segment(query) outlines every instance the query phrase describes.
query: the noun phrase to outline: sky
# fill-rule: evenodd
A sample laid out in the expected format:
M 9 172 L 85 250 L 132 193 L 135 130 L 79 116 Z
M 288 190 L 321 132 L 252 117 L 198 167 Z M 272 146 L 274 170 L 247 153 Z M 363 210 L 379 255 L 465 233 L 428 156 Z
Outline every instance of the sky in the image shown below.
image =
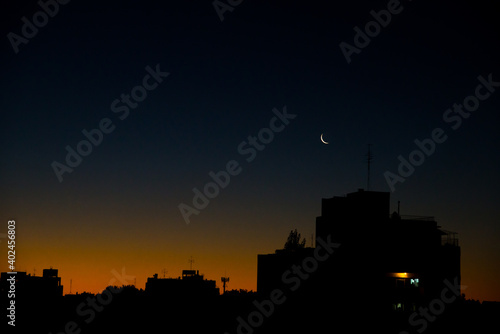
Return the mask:
M 371 190 L 391 192 L 391 211 L 397 210 L 397 200 L 401 201 L 401 214 L 434 216 L 441 227 L 458 233 L 462 254 L 462 284 L 467 298 L 500 301 L 499 189 L 499 105 L 500 57 L 498 20 L 490 2 L 457 3 L 450 1 L 352 1 L 348 3 L 271 1 L 207 1 L 108 1 L 99 4 L 75 0 L 47 7 L 51 15 L 39 14 L 43 9 L 37 1 L 17 1 L 3 6 L 2 15 L 0 115 L 0 250 L 6 255 L 7 220 L 16 220 L 16 270 L 40 275 L 43 268 L 58 268 L 66 293 L 82 291 L 99 292 L 114 278 L 114 271 L 136 277 L 134 282 L 139 289 L 155 273 L 175 278 L 191 265 L 220 286 L 220 276 L 230 276 L 229 289 L 256 290 L 257 256 L 282 248 L 290 230 L 297 228 L 309 245 L 321 207 L 321 198 L 343 195 L 367 187 L 366 145 L 372 144 Z M 419 163 L 403 180 L 390 185 L 387 174 L 398 175 L 399 157 Z M 415 140 L 426 143 L 436 129 L 443 130 L 430 155 L 417 155 Z M 211 197 L 193 204 L 194 188 L 203 192 L 207 184 Z M 473 111 L 446 113 L 450 108 L 467 100 Z M 68 147 L 86 154 L 67 162 Z M 210 172 L 226 175 L 215 190 Z M 87 140 L 83 132 L 94 134 L 94 144 L 78 144 Z M 188 224 L 179 207 L 191 207 Z M 7 261 L 0 262 L 0 271 L 8 271 Z M 386 26 L 374 24 L 375 16 Z

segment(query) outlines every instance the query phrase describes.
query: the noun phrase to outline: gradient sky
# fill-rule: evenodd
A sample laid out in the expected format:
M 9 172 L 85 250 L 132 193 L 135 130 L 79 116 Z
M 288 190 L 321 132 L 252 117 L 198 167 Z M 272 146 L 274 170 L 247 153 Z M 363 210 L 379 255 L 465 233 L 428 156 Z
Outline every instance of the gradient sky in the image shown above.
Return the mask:
M 271 1 L 244 1 L 220 20 L 211 1 L 113 1 L 104 3 L 73 1 L 59 7 L 59 12 L 15 53 L 7 37 L 8 32 L 21 33 L 23 15 L 30 20 L 40 8 L 36 1 L 17 1 L 2 9 L 0 163 L 0 233 L 6 233 L 8 218 L 17 220 L 17 270 L 40 274 L 43 268 L 57 267 L 67 294 L 72 278 L 72 292 L 101 291 L 113 277 L 112 270 L 136 276 L 138 288 L 143 288 L 147 277 L 166 269 L 168 277 L 176 277 L 189 267 L 188 259 L 193 255 L 195 268 L 220 284 L 220 276 L 230 276 L 229 289 L 256 289 L 257 254 L 268 253 L 282 247 L 290 230 L 297 227 L 309 244 L 321 206 L 321 198 L 341 195 L 366 187 L 366 165 L 364 161 L 368 143 L 373 144 L 372 190 L 391 191 L 384 178 L 384 171 L 397 172 L 399 155 L 406 157 L 416 148 L 414 140 L 428 138 L 434 128 L 444 128 L 449 138 L 391 194 L 391 211 L 401 202 L 401 214 L 433 215 L 444 229 L 458 232 L 462 249 L 462 284 L 467 298 L 500 301 L 499 145 L 500 92 L 494 92 L 455 132 L 443 120 L 443 112 L 474 92 L 480 75 L 500 81 L 499 23 L 492 4 L 419 1 L 401 1 L 402 9 L 348 65 L 338 45 L 342 42 L 353 44 L 355 25 L 362 28 L 373 19 L 369 11 L 386 9 L 389 1 L 353 1 L 349 3 Z M 210 180 L 208 172 L 223 170 L 230 159 L 240 162 L 242 170 L 187 226 L 177 206 L 181 203 L 192 204 L 194 186 L 200 189 Z M 97 128 L 102 118 L 110 118 L 116 127 L 60 184 L 50 164 L 54 161 L 64 163 L 67 145 L 74 147 L 84 138 L 81 130 Z M 148 67 L 157 66 L 171 74 L 122 120 L 111 109 L 111 102 L 141 83 Z M 238 151 L 238 145 L 270 124 L 273 108 L 284 109 L 297 116 L 249 163 Z M 6 239 L 1 239 L 0 252 L 7 257 Z M 325 145 L 319 141 L 321 132 L 331 144 Z M 0 262 L 0 271 L 7 271 L 7 260 Z

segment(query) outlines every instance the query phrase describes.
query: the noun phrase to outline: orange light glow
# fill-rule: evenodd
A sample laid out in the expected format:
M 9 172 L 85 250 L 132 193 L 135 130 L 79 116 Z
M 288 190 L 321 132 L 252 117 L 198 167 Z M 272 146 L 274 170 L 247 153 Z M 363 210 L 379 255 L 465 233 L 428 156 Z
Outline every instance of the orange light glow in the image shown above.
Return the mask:
M 387 273 L 387 277 L 405 278 L 415 278 L 416 276 L 417 275 L 413 273 L 401 272 L 397 272 L 395 273 Z

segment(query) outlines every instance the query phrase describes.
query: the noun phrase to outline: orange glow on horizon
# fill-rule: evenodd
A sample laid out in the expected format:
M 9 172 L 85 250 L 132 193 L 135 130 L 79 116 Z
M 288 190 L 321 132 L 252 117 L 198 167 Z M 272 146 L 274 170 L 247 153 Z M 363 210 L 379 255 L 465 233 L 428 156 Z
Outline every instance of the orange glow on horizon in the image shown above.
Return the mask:
M 288 231 L 296 225 L 304 235 L 314 227 L 314 220 L 301 225 L 293 221 L 285 226 L 267 225 L 258 221 L 276 221 L 281 218 L 278 213 L 270 212 L 263 220 L 259 215 L 255 216 L 250 212 L 245 215 L 230 211 L 219 217 L 207 211 L 203 217 L 207 218 L 204 222 L 187 226 L 179 220 L 177 211 L 171 218 L 151 216 L 146 224 L 132 224 L 124 222 L 141 221 L 143 212 L 131 216 L 75 212 L 63 207 L 58 213 L 41 209 L 28 213 L 21 214 L 16 217 L 16 271 L 24 271 L 41 276 L 42 270 L 51 267 L 59 271 L 65 294 L 70 293 L 70 280 L 72 293 L 83 292 L 100 293 L 115 277 L 113 270 L 121 274 L 123 268 L 126 274 L 136 277 L 127 284 L 135 284 L 138 289 L 144 289 L 147 278 L 157 273 L 163 278 L 163 269 L 167 270 L 166 277 L 179 277 L 184 269 L 190 269 L 189 259 L 192 255 L 194 259 L 193 267 L 210 280 L 214 280 L 222 291 L 221 276 L 230 276 L 228 290 L 241 289 L 256 291 L 257 279 L 257 255 L 273 253 L 275 249 L 283 247 Z M 500 301 L 499 269 L 489 266 L 486 257 L 494 257 L 489 252 L 480 253 L 480 245 L 467 244 L 462 253 L 462 284 L 468 287 L 462 291 L 468 299 Z M 7 254 L 7 242 L 0 242 L 0 254 Z M 0 271 L 7 271 L 7 261 L 1 261 Z M 214 228 L 213 222 L 216 218 L 221 227 L 220 231 Z M 411 278 L 412 273 L 397 273 L 400 277 Z M 115 285 L 123 285 L 116 280 Z

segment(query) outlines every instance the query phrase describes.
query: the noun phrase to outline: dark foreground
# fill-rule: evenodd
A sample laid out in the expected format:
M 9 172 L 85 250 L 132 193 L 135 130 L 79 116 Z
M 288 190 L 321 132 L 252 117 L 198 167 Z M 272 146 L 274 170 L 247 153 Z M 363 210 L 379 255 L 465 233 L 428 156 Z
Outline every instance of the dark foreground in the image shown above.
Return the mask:
M 15 327 L 7 325 L 8 317 L 3 317 L 2 332 L 67 334 L 92 333 L 139 333 L 156 332 L 161 328 L 163 333 L 176 332 L 181 328 L 184 333 L 287 333 L 322 332 L 326 330 L 336 333 L 365 333 L 369 332 L 400 333 L 486 333 L 489 328 L 497 328 L 496 323 L 500 315 L 500 303 L 482 303 L 459 298 L 453 303 L 448 305 L 441 311 L 434 307 L 439 314 L 435 317 L 430 311 L 415 314 L 409 311 L 391 311 L 381 310 L 376 301 L 366 300 L 352 300 L 341 305 L 329 296 L 310 295 L 311 287 L 306 286 L 293 293 L 276 293 L 271 296 L 261 296 L 243 291 L 233 291 L 222 296 L 152 296 L 130 286 L 105 292 L 97 296 L 83 294 L 68 296 L 52 301 L 21 299 L 17 300 Z

